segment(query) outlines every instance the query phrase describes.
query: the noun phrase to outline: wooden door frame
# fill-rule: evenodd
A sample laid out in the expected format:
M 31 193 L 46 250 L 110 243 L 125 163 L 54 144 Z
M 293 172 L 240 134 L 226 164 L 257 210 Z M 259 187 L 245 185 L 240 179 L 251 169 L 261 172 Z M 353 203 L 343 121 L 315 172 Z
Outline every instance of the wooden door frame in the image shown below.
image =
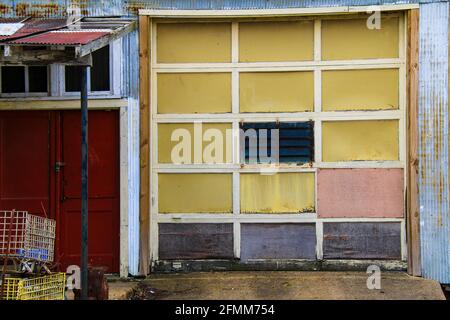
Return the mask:
M 408 112 L 407 145 L 408 151 L 407 182 L 406 209 L 408 256 L 408 274 L 415 276 L 421 276 L 421 259 L 420 236 L 419 196 L 418 177 L 418 146 L 419 148 L 418 113 L 419 67 L 419 19 L 420 13 L 419 9 L 412 9 L 407 12 L 407 69 L 408 67 L 407 76 Z

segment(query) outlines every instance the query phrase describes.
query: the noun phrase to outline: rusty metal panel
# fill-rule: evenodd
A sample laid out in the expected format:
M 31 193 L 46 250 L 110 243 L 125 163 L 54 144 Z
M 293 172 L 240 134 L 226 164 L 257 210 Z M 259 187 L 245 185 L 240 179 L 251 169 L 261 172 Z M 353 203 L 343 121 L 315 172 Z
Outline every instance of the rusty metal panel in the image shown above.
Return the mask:
M 316 259 L 316 235 L 315 224 L 241 224 L 241 260 L 245 261 L 253 259 Z
M 16 32 L 10 36 L 0 36 L 0 40 L 10 39 L 14 39 L 22 37 L 36 33 L 43 32 L 48 30 L 52 30 L 63 27 L 67 25 L 67 19 L 30 19 L 23 22 L 25 25 Z
M 52 17 L 62 17 L 67 16 L 68 9 L 75 7 L 79 8 L 82 16 L 103 16 L 122 15 L 126 14 L 126 9 L 125 0 L 0 0 L 0 15 L 7 17 Z
M 203 259 L 228 259 L 233 258 L 233 224 L 215 224 L 211 223 L 197 224 L 192 223 L 180 224 L 165 223 L 159 225 L 159 260 L 166 260 Z
M 343 223 L 324 223 L 323 228 L 323 251 L 324 259 L 401 259 L 401 223 L 367 223 L 359 222 L 351 223 L 345 222 Z
M 127 9 L 136 12 L 139 8 L 154 9 L 179 9 L 190 10 L 194 9 L 201 10 L 207 10 L 260 9 L 302 8 L 323 7 L 356 6 L 364 6 L 390 4 L 403 4 L 424 2 L 428 0 L 219 0 L 221 1 L 213 0 L 126 0 Z
M 448 155 L 448 44 L 449 6 L 447 2 L 422 5 L 420 9 L 419 72 L 419 148 L 418 152 L 419 162 L 419 188 L 421 255 L 423 276 L 444 283 L 450 283 L 450 235 Z
M 318 193 L 318 215 L 322 218 L 403 218 L 404 210 L 404 173 L 403 169 L 320 169 L 318 172 L 317 195 Z

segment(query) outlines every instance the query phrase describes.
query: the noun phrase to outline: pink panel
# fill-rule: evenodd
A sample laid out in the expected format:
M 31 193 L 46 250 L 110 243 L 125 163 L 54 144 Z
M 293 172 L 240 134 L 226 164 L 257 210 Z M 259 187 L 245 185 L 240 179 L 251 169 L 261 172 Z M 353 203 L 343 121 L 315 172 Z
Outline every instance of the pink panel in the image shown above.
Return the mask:
M 322 218 L 342 218 L 346 217 L 353 218 L 375 218 L 399 218 L 403 217 L 404 207 L 404 175 L 402 169 L 321 169 L 318 173 L 318 215 Z

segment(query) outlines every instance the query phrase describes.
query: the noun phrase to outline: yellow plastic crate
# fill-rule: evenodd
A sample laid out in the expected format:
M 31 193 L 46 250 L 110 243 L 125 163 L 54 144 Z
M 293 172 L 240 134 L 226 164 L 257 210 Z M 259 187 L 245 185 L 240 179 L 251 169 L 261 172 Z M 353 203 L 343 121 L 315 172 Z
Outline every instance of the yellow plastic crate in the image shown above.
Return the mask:
M 65 273 L 56 273 L 53 274 L 35 278 L 19 279 L 21 278 L 6 278 L 3 293 L 2 300 L 64 300 L 65 294 L 66 277 Z
M 17 300 L 18 290 L 18 286 L 21 279 L 19 278 L 5 278 L 4 281 L 5 282 L 3 286 L 3 293 L 0 297 L 1 300 Z

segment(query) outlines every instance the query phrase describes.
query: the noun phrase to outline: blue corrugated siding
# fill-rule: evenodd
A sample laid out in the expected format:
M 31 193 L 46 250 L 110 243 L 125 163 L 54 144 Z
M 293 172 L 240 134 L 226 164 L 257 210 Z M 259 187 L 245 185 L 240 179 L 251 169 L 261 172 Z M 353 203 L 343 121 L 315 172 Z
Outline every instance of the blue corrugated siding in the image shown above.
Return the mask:
M 440 281 L 442 283 L 450 283 L 450 229 L 448 177 L 448 39 L 449 7 L 448 3 L 422 4 L 420 14 L 420 62 L 419 87 L 419 187 L 422 269 L 424 277 Z
M 0 16 L 9 17 L 29 15 L 44 17 L 60 17 L 66 15 L 67 9 L 72 3 L 81 4 L 82 14 L 93 16 L 123 15 L 136 14 L 138 9 L 266 9 L 348 6 L 421 3 L 420 33 L 420 98 L 419 109 L 420 149 L 419 148 L 420 163 L 419 190 L 420 194 L 421 242 L 423 273 L 425 277 L 438 280 L 444 283 L 450 283 L 450 223 L 448 199 L 449 194 L 448 185 L 448 81 L 447 77 L 448 5 L 447 1 L 437 0 L 280 0 L 126 0 L 110 0 L 106 1 L 90 0 L 0 0 Z M 123 95 L 130 98 L 129 134 L 133 136 L 129 152 L 131 158 L 139 149 L 138 132 L 134 126 L 139 123 L 139 107 L 138 100 L 139 90 L 137 54 L 138 43 L 136 33 L 124 41 L 124 72 Z M 138 252 L 138 230 L 130 226 L 129 245 L 130 254 L 129 258 L 131 274 L 137 274 Z M 130 196 L 130 210 L 134 212 L 129 223 L 138 229 L 138 185 L 134 185 L 135 189 L 129 191 L 135 196 Z M 130 176 L 138 178 L 139 162 L 130 164 Z
M 226 10 L 241 9 L 270 9 L 293 8 L 327 7 L 348 6 L 363 6 L 393 4 L 406 4 L 417 3 L 438 2 L 443 0 L 241 0 L 130 0 L 0 0 L 0 10 L 1 16 L 8 17 L 30 15 L 37 16 L 50 17 L 65 16 L 67 9 L 71 4 L 80 6 L 84 15 L 97 16 L 122 15 L 131 15 L 136 14 L 138 9 L 199 9 L 214 9 L 218 10 L 222 9 Z

